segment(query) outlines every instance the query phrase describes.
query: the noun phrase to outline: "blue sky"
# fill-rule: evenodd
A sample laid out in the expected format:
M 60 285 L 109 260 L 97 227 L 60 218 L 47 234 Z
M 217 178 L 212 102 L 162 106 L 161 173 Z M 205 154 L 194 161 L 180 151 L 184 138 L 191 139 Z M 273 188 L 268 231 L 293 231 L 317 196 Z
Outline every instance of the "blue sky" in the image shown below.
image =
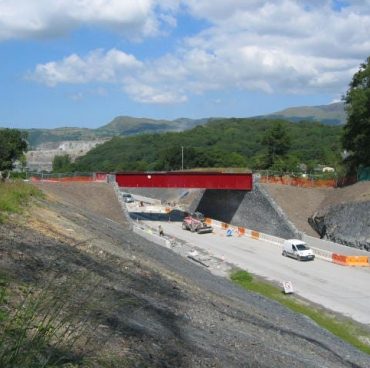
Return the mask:
M 340 100 L 359 65 L 370 55 L 370 1 L 290 0 L 53 0 L 1 0 L 0 6 L 0 126 L 20 128 L 52 128 L 64 126 L 74 126 L 95 128 L 106 124 L 118 115 L 172 119 L 180 117 L 198 118 L 207 117 L 246 117 L 274 112 L 289 107 L 327 104 Z

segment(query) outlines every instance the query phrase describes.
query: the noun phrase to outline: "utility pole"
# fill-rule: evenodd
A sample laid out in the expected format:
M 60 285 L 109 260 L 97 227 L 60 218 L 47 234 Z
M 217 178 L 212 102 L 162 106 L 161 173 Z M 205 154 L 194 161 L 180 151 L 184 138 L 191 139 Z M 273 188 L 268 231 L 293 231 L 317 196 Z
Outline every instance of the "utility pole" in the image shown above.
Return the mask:
M 181 146 L 181 163 L 182 161 L 181 167 L 182 172 L 184 168 L 184 148 L 185 147 Z

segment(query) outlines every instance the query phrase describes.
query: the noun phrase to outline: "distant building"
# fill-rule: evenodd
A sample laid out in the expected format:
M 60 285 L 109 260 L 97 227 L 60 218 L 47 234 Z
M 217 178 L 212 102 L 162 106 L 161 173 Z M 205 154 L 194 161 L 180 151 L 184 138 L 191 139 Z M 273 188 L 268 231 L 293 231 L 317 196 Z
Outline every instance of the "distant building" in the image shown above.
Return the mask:
M 324 173 L 331 173 L 335 172 L 335 168 L 323 165 L 317 165 L 314 170 L 314 171 Z

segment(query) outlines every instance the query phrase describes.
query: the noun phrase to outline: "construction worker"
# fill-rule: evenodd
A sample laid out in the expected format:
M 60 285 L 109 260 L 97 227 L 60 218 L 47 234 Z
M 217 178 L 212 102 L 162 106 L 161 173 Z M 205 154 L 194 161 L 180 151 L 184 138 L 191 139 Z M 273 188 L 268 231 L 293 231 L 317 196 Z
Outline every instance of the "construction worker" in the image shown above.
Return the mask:
M 164 232 L 162 227 L 160 224 L 158 227 L 159 234 L 160 236 L 164 236 Z

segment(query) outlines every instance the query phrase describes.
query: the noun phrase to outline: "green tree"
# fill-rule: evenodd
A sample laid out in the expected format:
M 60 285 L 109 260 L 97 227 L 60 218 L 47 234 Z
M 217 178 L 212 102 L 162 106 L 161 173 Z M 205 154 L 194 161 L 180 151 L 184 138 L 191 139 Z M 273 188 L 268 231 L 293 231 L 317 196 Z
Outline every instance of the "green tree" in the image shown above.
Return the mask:
M 281 160 L 283 156 L 287 154 L 291 146 L 291 140 L 286 128 L 281 122 L 275 122 L 270 129 L 269 128 L 263 137 L 262 144 L 267 145 L 267 159 L 266 166 L 269 167 L 273 166 L 276 162 Z
M 72 164 L 71 157 L 67 154 L 63 155 L 57 155 L 53 158 L 52 165 L 53 172 L 58 173 L 62 173 L 71 172 L 72 170 Z
M 370 57 L 368 57 L 365 63 L 361 64 L 360 68 L 354 75 L 345 96 L 343 97 L 347 114 L 347 122 L 344 127 L 343 142 L 343 147 L 350 152 L 346 160 L 349 165 L 349 169 L 353 171 L 357 169 L 361 165 L 366 166 L 370 166 Z
M 6 172 L 14 168 L 14 163 L 16 160 L 21 158 L 24 153 L 27 149 L 27 143 L 26 139 L 28 134 L 20 131 L 16 129 L 0 129 L 0 178 L 2 176 L 1 172 Z

